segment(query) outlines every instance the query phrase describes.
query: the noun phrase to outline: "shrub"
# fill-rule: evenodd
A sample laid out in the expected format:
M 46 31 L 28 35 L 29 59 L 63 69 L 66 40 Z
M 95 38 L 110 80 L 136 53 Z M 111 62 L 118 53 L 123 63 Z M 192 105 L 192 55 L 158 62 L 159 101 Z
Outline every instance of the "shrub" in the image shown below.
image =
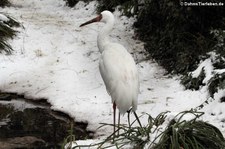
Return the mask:
M 138 13 L 139 4 L 139 0 L 110 0 L 112 1 L 104 0 L 98 0 L 99 4 L 98 3 L 97 11 L 100 12 L 105 10 L 114 11 L 117 6 L 120 6 L 120 10 L 127 16 L 132 16 Z
M 212 50 L 212 49 L 216 43 L 213 39 L 213 35 L 209 31 L 214 28 L 225 28 L 223 22 L 224 14 L 224 7 L 188 7 L 180 6 L 179 1 L 167 0 L 152 0 L 147 2 L 146 2 L 143 8 L 138 15 L 137 22 L 133 25 L 137 28 L 137 32 L 141 40 L 145 41 L 145 48 L 157 62 L 166 68 L 169 72 L 182 73 L 195 69 L 200 60 L 200 56 L 203 55 Z M 221 2 L 221 0 L 213 0 L 216 2 Z
M 6 17 L 7 19 L 7 21 L 3 20 L 0 20 L 0 52 L 4 51 L 8 54 L 10 54 L 12 50 L 11 46 L 7 43 L 7 39 L 12 38 L 16 33 L 16 31 L 10 27 L 15 26 L 19 26 L 19 23 L 10 17 L 6 16 L 2 14 L 0 14 L 1 15 Z
M 100 11 L 109 10 L 110 11 L 114 11 L 116 6 L 121 5 L 126 2 L 130 0 L 110 0 L 112 1 L 106 0 L 98 0 L 99 3 L 98 8 L 99 13 Z
M 66 0 L 66 4 L 70 7 L 74 7 L 79 1 L 80 0 Z
M 66 1 L 66 5 L 70 7 L 74 7 L 79 1 L 82 1 L 87 2 L 92 0 L 63 0 Z
M 206 84 L 204 83 L 203 82 L 203 81 L 205 77 L 205 73 L 204 69 L 202 69 L 200 74 L 197 78 L 193 78 L 192 75 L 188 74 L 190 75 L 184 75 L 181 79 L 181 83 L 184 84 L 186 89 L 197 90 L 199 90 L 201 86 L 203 86 Z
M 0 3 L 0 7 L 9 6 L 10 4 L 11 3 L 7 0 L 1 0 Z
M 225 38 L 225 31 L 219 30 L 212 31 L 214 38 L 217 44 L 212 48 L 212 52 L 207 53 L 207 54 L 200 63 L 197 69 L 200 70 L 201 68 L 201 72 L 197 76 L 193 77 L 192 73 L 188 73 L 188 74 L 183 76 L 181 83 L 185 85 L 186 89 L 198 90 L 201 86 L 207 86 L 210 97 L 214 98 L 214 93 L 215 93 L 220 89 L 225 89 L 225 74 L 224 70 L 225 64 L 225 48 L 224 44 Z M 209 61 L 206 63 L 204 62 Z

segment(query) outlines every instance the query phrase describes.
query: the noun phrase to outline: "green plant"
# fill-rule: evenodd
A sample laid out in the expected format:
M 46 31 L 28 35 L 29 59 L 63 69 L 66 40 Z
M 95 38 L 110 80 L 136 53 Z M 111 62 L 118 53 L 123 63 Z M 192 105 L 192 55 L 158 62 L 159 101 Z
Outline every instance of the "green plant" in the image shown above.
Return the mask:
M 70 7 L 73 7 L 80 1 L 88 2 L 92 0 L 63 0 L 66 1 L 66 5 Z
M 105 148 L 103 149 L 109 148 L 115 146 L 118 148 L 122 149 L 124 146 L 129 145 L 129 144 L 134 146 L 134 148 L 143 148 L 150 140 L 150 135 L 151 133 L 155 133 L 159 131 L 159 127 L 164 123 L 166 117 L 166 113 L 168 112 L 162 112 L 155 118 L 148 114 L 145 114 L 146 117 L 147 115 L 148 123 L 146 126 L 142 127 L 142 126 L 140 123 L 139 126 L 134 126 L 137 121 L 139 121 L 138 123 L 140 122 L 139 120 L 140 116 L 139 118 L 134 120 L 131 124 L 126 125 L 122 125 L 116 126 L 117 130 L 116 130 L 115 134 L 113 133 L 109 136 L 103 141 L 95 144 L 89 145 L 77 145 L 72 149 L 79 149 L 83 147 L 95 147 L 99 149 Z M 108 127 L 113 127 L 113 124 L 109 124 L 103 123 L 102 124 L 99 128 L 105 127 L 110 126 Z M 113 144 L 110 144 L 110 142 L 113 142 Z M 112 137 L 115 135 L 115 138 Z
M 16 33 L 16 32 L 13 28 L 12 30 L 12 26 L 19 26 L 19 23 L 12 18 L 8 16 L 5 16 L 9 19 L 6 21 L 4 21 L 0 20 L 0 52 L 4 51 L 8 54 L 10 54 L 12 50 L 11 46 L 7 43 L 7 39 L 12 38 L 13 38 L 13 37 Z
M 9 6 L 10 4 L 11 3 L 7 0 L 1 0 L 0 3 L 0 7 Z
M 104 0 L 98 0 L 98 4 L 97 11 L 100 12 L 105 10 L 114 11 L 117 6 L 121 6 L 120 9 L 126 16 L 132 16 L 138 13 L 139 1 L 140 0 L 110 0 L 112 1 Z
M 196 78 L 193 78 L 191 73 L 189 74 L 185 74 L 187 75 L 182 76 L 181 81 L 182 84 L 184 84 L 185 88 L 188 89 L 194 90 L 198 90 L 200 87 L 205 85 L 205 83 L 203 83 L 203 81 L 205 78 L 205 74 L 204 67 L 201 71 L 200 75 Z
M 181 82 L 186 88 L 187 89 L 192 89 L 197 90 L 202 86 L 207 86 L 210 97 L 214 98 L 214 92 L 215 94 L 218 90 L 219 89 L 225 89 L 225 73 L 223 70 L 225 67 L 225 48 L 224 44 L 225 38 L 225 31 L 221 30 L 214 30 L 210 33 L 212 33 L 217 44 L 210 50 L 214 52 L 212 52 L 206 53 L 208 54 L 200 59 L 206 60 L 208 59 L 213 67 L 212 70 L 209 70 L 211 75 L 209 77 L 209 71 L 207 76 L 205 70 L 207 66 L 204 66 L 203 68 L 200 63 L 199 67 L 202 67 L 201 73 L 196 77 L 196 78 L 192 76 L 192 73 L 187 74 L 182 77 L 182 81 Z M 206 79 L 207 78 L 207 82 L 206 80 L 203 84 L 203 80 Z M 204 63 L 204 61 L 201 62 Z
M 61 147 L 63 149 L 66 147 L 64 146 L 68 146 L 65 148 L 70 149 L 72 148 L 72 142 L 74 142 L 76 140 L 75 137 L 73 130 L 74 128 L 74 123 L 72 120 L 70 123 L 70 130 L 68 130 L 69 135 L 65 138 Z
M 180 5 L 180 1 L 166 0 L 152 0 L 147 2 L 146 2 L 144 6 L 140 11 L 137 18 L 137 22 L 133 25 L 137 28 L 137 33 L 140 39 L 146 43 L 145 48 L 157 62 L 163 66 L 168 72 L 185 74 L 196 69 L 197 65 L 200 61 L 200 56 L 205 54 L 212 50 L 216 43 L 210 31 L 213 28 L 225 28 L 223 22 L 224 16 L 224 7 L 185 7 Z M 214 2 L 220 2 L 222 1 L 216 0 Z
M 169 123 L 165 130 L 163 130 L 163 126 L 167 116 L 167 112 L 162 112 L 155 118 L 148 114 L 142 115 L 143 116 L 147 116 L 148 121 L 147 125 L 143 127 L 139 126 L 134 126 L 135 120 L 128 126 L 124 125 L 117 126 L 117 130 L 115 133 L 116 137 L 114 141 L 113 140 L 113 133 L 105 139 L 105 140 L 95 144 L 87 145 L 77 145 L 73 147 L 73 149 L 85 147 L 94 147 L 100 149 L 104 148 L 104 149 L 112 147 L 118 147 L 116 148 L 121 149 L 128 145 L 133 146 L 133 149 L 149 148 L 154 149 L 199 149 L 209 149 L 213 148 L 217 149 L 225 148 L 225 141 L 222 134 L 219 129 L 212 125 L 206 122 L 201 121 L 197 120 L 205 113 L 201 112 L 198 112 L 191 110 L 189 111 L 185 111 L 181 112 L 174 117 Z M 113 127 L 113 124 L 105 124 L 104 122 L 100 128 L 108 126 Z M 184 120 L 186 115 L 190 116 L 192 114 L 193 118 L 189 120 Z M 118 131 L 123 132 L 118 135 Z M 114 143 L 112 144 L 110 142 Z
M 80 1 L 76 0 L 66 0 L 66 4 L 70 7 L 73 7 Z
M 218 89 L 225 89 L 225 72 L 221 74 L 216 74 L 210 79 L 208 88 L 210 96 L 213 97 L 214 93 L 218 91 Z
M 179 113 L 169 124 L 164 132 L 163 132 L 161 137 L 159 141 L 153 148 L 154 149 L 207 149 L 220 149 L 225 148 L 225 141 L 223 136 L 219 129 L 212 125 L 208 123 L 202 121 L 196 120 L 200 117 L 205 113 L 190 111 L 185 111 L 180 113 Z M 188 121 L 183 119 L 183 117 L 187 114 L 191 114 L 195 117 L 193 119 Z
M 104 0 L 99 0 L 98 3 L 97 11 L 100 12 L 105 10 L 114 11 L 116 6 L 120 5 L 125 1 L 121 0 L 110 0 L 112 1 Z

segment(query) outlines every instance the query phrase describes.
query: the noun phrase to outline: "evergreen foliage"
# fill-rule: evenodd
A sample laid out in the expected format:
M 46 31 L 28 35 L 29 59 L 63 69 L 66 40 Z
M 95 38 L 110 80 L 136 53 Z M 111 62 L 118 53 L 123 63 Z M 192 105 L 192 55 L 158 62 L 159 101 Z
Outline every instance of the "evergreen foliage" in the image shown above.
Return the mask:
M 66 5 L 68 5 L 70 7 L 74 7 L 79 1 L 80 0 L 66 0 Z
M 221 74 L 216 74 L 211 78 L 209 82 L 209 86 L 208 88 L 210 96 L 213 97 L 215 92 L 217 92 L 219 88 L 220 89 L 225 89 L 225 72 Z
M 182 79 L 181 83 L 185 85 L 186 89 L 196 90 L 200 89 L 200 87 L 205 85 L 205 83 L 203 83 L 204 77 L 205 79 L 205 74 L 204 69 L 202 69 L 200 74 L 197 78 L 193 78 L 190 74 L 188 75 L 184 75 L 182 78 Z
M 116 7 L 119 6 L 120 6 L 120 10 L 127 16 L 132 16 L 138 14 L 139 8 L 139 6 L 142 4 L 139 4 L 139 0 L 110 0 L 112 1 L 104 0 L 98 0 L 99 4 L 97 8 L 97 11 L 100 12 L 105 10 L 114 11 L 115 11 Z
M 66 1 L 66 5 L 70 7 L 74 7 L 79 1 L 82 1 L 87 2 L 92 0 L 63 0 Z
M 5 16 L 9 19 L 8 20 L 7 22 L 3 21 L 0 21 L 0 53 L 4 51 L 5 52 L 8 54 L 10 54 L 12 50 L 11 46 L 7 43 L 7 41 L 10 37 L 12 39 L 13 37 L 16 33 L 17 32 L 13 29 L 11 28 L 14 26 L 19 26 L 19 23 L 12 18 L 7 16 Z
M 0 7 L 9 6 L 10 4 L 11 3 L 7 0 L 1 0 L 0 3 Z
M 180 5 L 179 1 L 167 0 L 152 0 L 145 4 L 141 12 L 139 13 L 137 22 L 135 24 L 139 38 L 146 42 L 145 48 L 157 62 L 163 66 L 170 72 L 181 73 L 183 74 L 187 72 L 195 69 L 200 60 L 200 56 L 203 55 L 212 50 L 216 43 L 214 39 L 212 34 L 210 34 L 210 30 L 216 28 L 220 28 L 225 29 L 224 22 L 224 7 L 186 7 Z M 215 0 L 215 2 L 221 2 L 221 0 Z
M 115 11 L 116 7 L 119 6 L 120 11 L 122 11 L 124 15 L 129 16 L 127 17 L 137 15 L 139 11 L 139 8 L 144 5 L 145 1 L 149 1 L 147 0 L 110 0 L 112 1 L 104 0 L 98 0 L 99 4 L 98 5 L 97 10 L 99 13 L 105 10 L 114 11 Z
M 203 67 L 200 73 L 196 78 L 192 76 L 192 73 L 189 73 L 183 76 L 181 83 L 185 85 L 186 89 L 198 90 L 199 88 L 203 86 L 207 86 L 210 97 L 214 98 L 214 92 L 215 94 L 218 90 L 219 89 L 225 89 L 225 74 L 224 70 L 225 66 L 225 48 L 224 44 L 225 38 L 225 31 L 219 30 L 215 30 L 211 32 L 214 36 L 214 40 L 215 40 L 217 44 L 212 48 L 213 51 L 208 53 L 206 56 L 201 58 L 202 60 L 209 59 L 211 63 L 213 68 L 210 73 L 211 73 L 211 76 L 206 76 L 205 68 L 206 66 Z M 210 77 L 207 81 L 203 83 L 203 81 L 206 77 Z
M 114 11 L 116 6 L 124 4 L 126 2 L 131 1 L 129 0 L 109 0 L 111 1 L 107 0 L 99 0 L 98 12 L 99 11 L 100 12 L 105 10 Z

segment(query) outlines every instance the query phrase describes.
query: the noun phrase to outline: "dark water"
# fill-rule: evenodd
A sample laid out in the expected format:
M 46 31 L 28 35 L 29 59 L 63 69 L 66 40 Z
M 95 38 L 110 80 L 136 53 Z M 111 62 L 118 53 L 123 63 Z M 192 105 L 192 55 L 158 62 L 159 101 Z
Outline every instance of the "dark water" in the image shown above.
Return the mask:
M 54 111 L 50 109 L 50 105 L 43 100 L 32 102 L 21 97 L 14 94 L 6 94 L 0 93 L 0 149 L 27 148 L 62 148 L 63 143 L 65 143 L 65 139 L 71 134 L 75 135 L 75 139 L 78 140 L 92 138 L 94 132 L 87 131 L 87 123 L 74 122 L 72 118 L 67 115 L 63 113 Z

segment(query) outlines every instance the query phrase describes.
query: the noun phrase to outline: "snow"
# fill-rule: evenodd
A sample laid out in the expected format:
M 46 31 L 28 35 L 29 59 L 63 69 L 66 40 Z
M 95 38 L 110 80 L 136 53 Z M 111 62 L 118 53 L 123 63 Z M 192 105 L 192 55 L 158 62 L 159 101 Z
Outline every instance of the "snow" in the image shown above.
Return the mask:
M 200 74 L 202 71 L 203 69 L 206 76 L 204 80 L 203 79 L 203 83 L 207 83 L 213 76 L 213 72 L 214 70 L 213 66 L 212 61 L 215 61 L 215 54 L 216 53 L 212 52 L 208 54 L 210 54 L 210 57 L 202 62 L 200 64 L 196 70 L 191 73 L 191 74 L 193 78 L 197 78 Z
M 0 13 L 0 22 L 5 22 L 9 21 L 8 17 L 7 17 L 3 14 Z
M 9 101 L 1 101 L 1 104 L 8 105 L 13 105 L 13 107 L 15 111 L 23 111 L 28 108 L 38 108 L 36 107 L 41 108 L 45 108 L 41 105 L 36 105 L 29 103 L 24 100 L 19 100 L 13 99 Z
M 86 144 L 95 143 L 103 139 L 112 133 L 112 128 L 110 127 L 99 129 L 100 123 L 112 123 L 112 106 L 110 97 L 106 91 L 98 69 L 98 59 L 100 55 L 97 46 L 97 34 L 104 24 L 92 24 L 79 29 L 80 24 L 96 16 L 96 2 L 92 2 L 88 3 L 80 2 L 73 8 L 66 7 L 64 0 L 47 0 L 11 0 L 13 7 L 6 7 L 1 10 L 8 14 L 22 23 L 23 27 L 18 28 L 19 33 L 13 40 L 9 41 L 15 51 L 10 56 L 0 55 L 0 90 L 3 92 L 11 92 L 25 95 L 25 97 L 36 100 L 45 98 L 52 105 L 50 109 L 61 111 L 67 113 L 77 121 L 88 122 L 88 129 L 96 132 L 94 139 L 77 141 L 78 144 Z M 160 112 L 171 111 L 167 118 L 167 122 L 183 110 L 189 110 L 198 106 L 204 102 L 208 97 L 207 89 L 203 88 L 198 91 L 185 90 L 179 81 L 179 76 L 172 77 L 165 75 L 165 70 L 151 60 L 144 60 L 145 56 L 139 53 L 143 48 L 143 43 L 134 39 L 134 31 L 131 26 L 135 19 L 122 16 L 118 10 L 114 13 L 117 21 L 111 36 L 112 41 L 118 42 L 124 45 L 132 54 L 138 64 L 140 79 L 140 92 L 138 100 L 138 106 L 137 115 L 148 113 L 153 117 L 157 116 Z M 204 107 L 201 111 L 206 112 L 203 119 L 217 126 L 225 134 L 224 124 L 220 121 L 224 118 L 224 104 L 218 103 L 219 97 L 225 94 L 223 91 L 219 91 L 216 99 L 212 102 L 217 104 L 210 104 Z M 212 67 L 210 60 L 206 60 L 199 69 L 192 74 L 196 77 L 204 66 L 208 76 L 210 76 Z M 143 116 L 140 121 L 145 125 L 148 118 Z M 121 118 L 121 123 L 127 124 L 126 116 Z

